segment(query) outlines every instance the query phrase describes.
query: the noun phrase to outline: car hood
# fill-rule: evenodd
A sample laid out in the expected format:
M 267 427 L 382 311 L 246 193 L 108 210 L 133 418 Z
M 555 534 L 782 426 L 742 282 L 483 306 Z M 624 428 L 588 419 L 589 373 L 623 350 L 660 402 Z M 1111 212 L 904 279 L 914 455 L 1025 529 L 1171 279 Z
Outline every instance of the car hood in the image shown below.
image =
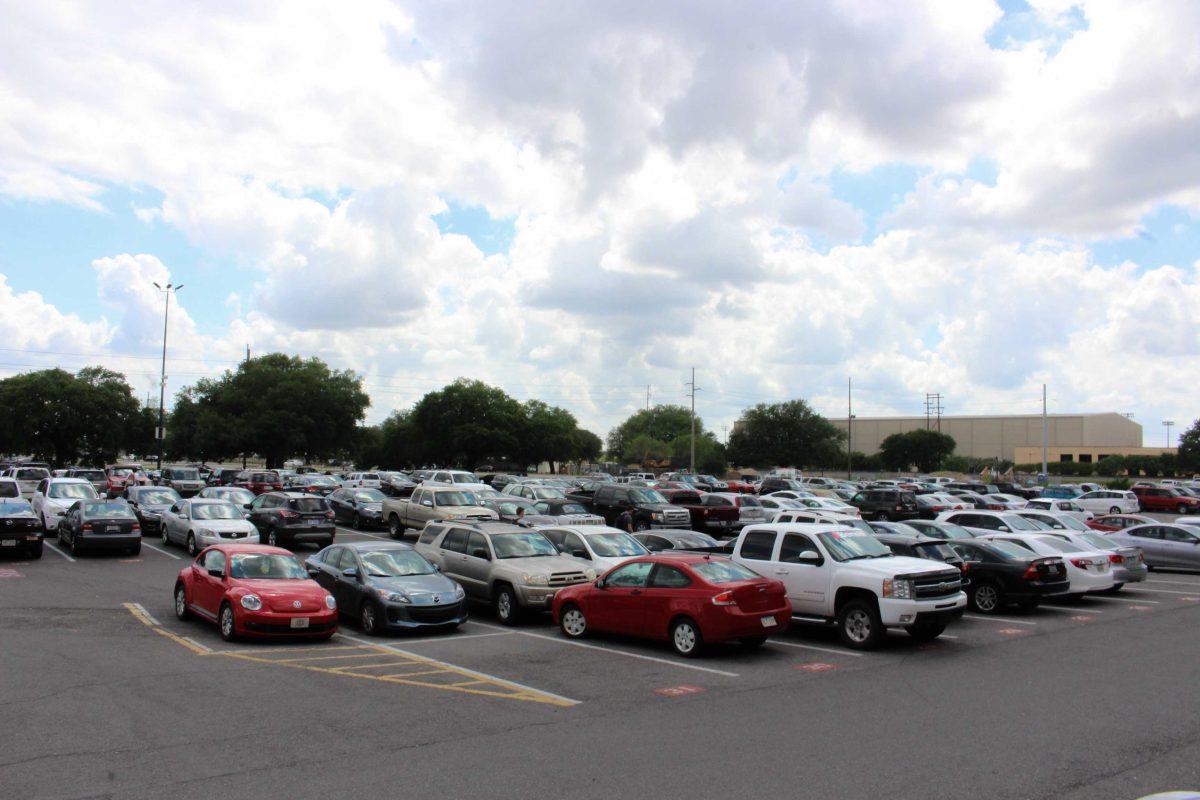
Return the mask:
M 236 579 L 235 584 L 259 596 L 267 608 L 272 611 L 283 612 L 325 611 L 326 607 L 324 598 L 328 593 L 314 581 L 307 579 Z
M 542 556 L 540 557 L 525 557 L 500 559 L 496 562 L 498 566 L 502 566 L 523 572 L 547 574 L 559 572 L 582 572 L 587 568 L 580 560 L 566 556 Z
M 433 509 L 447 517 L 454 517 L 475 516 L 486 517 L 490 519 L 497 519 L 498 515 L 490 509 L 480 506 L 434 506 Z
M 842 567 L 852 569 L 857 573 L 887 578 L 898 576 L 935 573 L 944 573 L 949 577 L 960 577 L 959 570 L 941 562 L 905 556 L 894 556 L 887 558 L 863 559 L 843 563 Z
M 253 532 L 257 530 L 251 523 L 244 519 L 222 519 L 218 520 L 193 520 L 195 527 L 205 530 L 209 530 L 219 532 Z
M 412 600 L 414 605 L 443 605 L 456 599 L 457 584 L 453 580 L 439 573 L 385 578 L 369 578 L 369 585 L 387 590 L 406 593 Z

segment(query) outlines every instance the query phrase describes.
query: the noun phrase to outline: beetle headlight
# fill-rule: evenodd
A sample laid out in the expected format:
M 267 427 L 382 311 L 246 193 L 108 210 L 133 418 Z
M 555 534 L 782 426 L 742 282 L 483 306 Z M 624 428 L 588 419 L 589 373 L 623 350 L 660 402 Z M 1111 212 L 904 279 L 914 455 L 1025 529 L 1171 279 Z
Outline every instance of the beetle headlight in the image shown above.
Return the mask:
M 335 598 L 331 595 L 326 594 L 325 599 L 325 604 L 328 609 L 332 610 L 336 608 L 336 602 Z
M 251 594 L 246 594 L 241 597 L 240 602 L 243 607 L 248 610 L 256 611 L 262 609 L 262 601 L 257 595 Z

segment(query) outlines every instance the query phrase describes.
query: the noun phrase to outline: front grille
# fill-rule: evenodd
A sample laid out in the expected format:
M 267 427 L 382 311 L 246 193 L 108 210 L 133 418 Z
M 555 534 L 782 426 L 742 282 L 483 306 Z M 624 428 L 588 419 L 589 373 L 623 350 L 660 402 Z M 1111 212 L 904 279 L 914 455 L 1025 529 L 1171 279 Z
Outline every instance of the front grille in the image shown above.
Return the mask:
M 584 574 L 580 572 L 572 572 L 568 573 L 554 573 L 549 578 L 549 586 L 564 586 L 583 582 L 587 579 Z
M 935 599 L 955 596 L 961 589 L 961 574 L 941 574 L 913 577 L 914 593 L 915 598 L 922 600 Z
M 666 510 L 664 513 L 664 520 L 669 523 L 676 524 L 690 524 L 691 516 L 687 510 Z
M 430 624 L 448 623 L 457 619 L 461 613 L 461 607 L 458 603 L 450 605 L 427 607 L 412 606 L 407 609 L 407 616 L 411 621 Z
M 236 539 L 244 538 L 248 535 L 246 532 L 237 531 L 233 532 L 220 532 L 219 534 L 221 538 Z

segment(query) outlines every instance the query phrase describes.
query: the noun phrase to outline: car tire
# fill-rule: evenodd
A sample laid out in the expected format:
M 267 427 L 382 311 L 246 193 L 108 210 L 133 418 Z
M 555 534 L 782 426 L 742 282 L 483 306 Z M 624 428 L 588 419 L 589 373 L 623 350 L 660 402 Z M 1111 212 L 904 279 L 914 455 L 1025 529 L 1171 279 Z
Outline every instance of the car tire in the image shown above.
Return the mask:
M 189 532 L 187 538 L 187 551 L 190 556 L 195 557 L 199 551 L 196 544 L 194 532 Z
M 875 517 L 876 521 L 886 522 L 890 520 L 889 512 L 881 511 L 876 513 Z
M 767 641 L 768 637 L 764 636 L 759 636 L 757 637 L 749 637 L 743 638 L 739 641 L 746 650 L 756 650 L 761 648 Z
M 78 545 L 78 536 L 72 536 L 68 546 L 69 553 L 73 556 L 78 557 L 82 555 L 82 548 Z
M 582 610 L 576 604 L 569 604 L 563 608 L 560 614 L 560 628 L 566 637 L 572 639 L 580 639 L 587 636 L 587 620 Z
M 934 640 L 943 633 L 946 627 L 945 623 L 922 623 L 905 627 L 906 631 L 913 640 L 917 642 L 928 642 Z
M 1188 513 L 1188 506 L 1181 503 L 1176 510 L 1178 515 L 1183 516 Z
M 191 613 L 187 606 L 187 602 L 186 589 L 183 583 L 177 583 L 174 594 L 174 609 L 177 618 L 182 621 L 186 621 L 191 617 Z
M 1120 592 L 1125 584 L 1123 583 L 1117 583 L 1110 589 L 1105 591 L 1104 594 L 1115 594 Z
M 227 601 L 221 605 L 218 617 L 218 626 L 221 637 L 224 641 L 231 642 L 237 639 L 233 607 Z
M 673 648 L 678 655 L 688 658 L 693 658 L 698 656 L 703 648 L 703 640 L 699 626 L 690 618 L 684 617 L 676 620 L 672 623 L 670 630 L 670 641 Z
M 848 601 L 839 611 L 837 619 L 838 634 L 844 644 L 856 650 L 867 650 L 876 648 L 883 640 L 885 633 L 875 602 L 859 599 Z
M 364 600 L 360 609 L 359 616 L 360 628 L 365 635 L 372 636 L 378 636 L 381 632 L 379 622 L 378 613 L 374 603 L 369 600 Z
M 33 560 L 40 559 L 43 554 L 43 543 L 39 540 L 36 544 L 28 548 L 28 557 Z
M 1110 508 L 1109 513 L 1112 514 L 1120 514 L 1121 512 L 1120 508 L 1115 506 Z
M 974 611 L 984 614 L 997 614 L 1003 606 L 1003 594 L 999 586 L 994 581 L 980 581 L 971 587 L 968 596 L 970 606 Z
M 515 625 L 520 615 L 520 609 L 514 589 L 507 584 L 500 584 L 495 591 L 493 599 L 493 606 L 498 620 L 505 625 Z
M 166 526 L 160 522 L 160 534 L 161 542 L 164 547 L 170 546 L 171 543 L 169 537 Z
M 388 524 L 389 536 L 393 539 L 402 539 L 404 534 L 405 526 L 400 521 L 398 515 L 393 514 L 389 517 Z

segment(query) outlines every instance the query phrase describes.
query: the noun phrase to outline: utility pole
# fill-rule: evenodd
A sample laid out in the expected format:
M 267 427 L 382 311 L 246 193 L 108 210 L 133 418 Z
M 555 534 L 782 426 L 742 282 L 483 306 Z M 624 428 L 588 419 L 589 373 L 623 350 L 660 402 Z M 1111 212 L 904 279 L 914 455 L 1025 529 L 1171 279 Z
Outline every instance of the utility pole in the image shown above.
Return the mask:
M 650 410 L 650 396 L 651 386 L 647 384 L 646 391 L 646 410 Z
M 1171 447 L 1171 427 L 1175 425 L 1175 422 L 1172 420 L 1164 420 L 1162 424 L 1163 424 L 1166 430 L 1166 447 L 1169 448 Z
M 1047 475 L 1047 399 L 1046 384 L 1043 384 L 1043 401 L 1042 424 L 1042 476 Z
M 169 283 L 164 288 L 154 281 L 154 286 L 164 294 L 164 327 L 160 382 L 160 402 L 157 428 L 156 432 L 157 446 L 157 469 L 162 471 L 163 447 L 165 436 L 164 420 L 165 414 L 165 391 L 166 379 L 165 370 L 167 346 L 167 340 L 169 313 L 169 301 L 172 294 L 177 292 L 183 288 L 182 284 L 175 286 Z
M 695 394 L 698 390 L 695 383 L 695 368 L 691 368 L 691 381 L 687 384 L 690 390 L 691 404 L 691 426 L 689 471 L 695 475 L 695 437 L 696 433 L 695 416 Z
M 246 362 L 248 363 L 251 358 L 251 353 L 250 346 L 247 342 L 246 349 Z
M 847 411 L 847 431 L 848 435 L 847 444 L 847 480 L 852 480 L 852 427 L 854 416 L 852 413 L 852 378 L 848 376 Z
M 941 403 L 943 396 L 939 393 L 927 393 L 925 397 L 926 419 L 926 429 L 932 428 L 932 418 L 936 416 L 936 427 L 939 433 L 941 431 L 940 420 L 942 413 L 944 409 Z

